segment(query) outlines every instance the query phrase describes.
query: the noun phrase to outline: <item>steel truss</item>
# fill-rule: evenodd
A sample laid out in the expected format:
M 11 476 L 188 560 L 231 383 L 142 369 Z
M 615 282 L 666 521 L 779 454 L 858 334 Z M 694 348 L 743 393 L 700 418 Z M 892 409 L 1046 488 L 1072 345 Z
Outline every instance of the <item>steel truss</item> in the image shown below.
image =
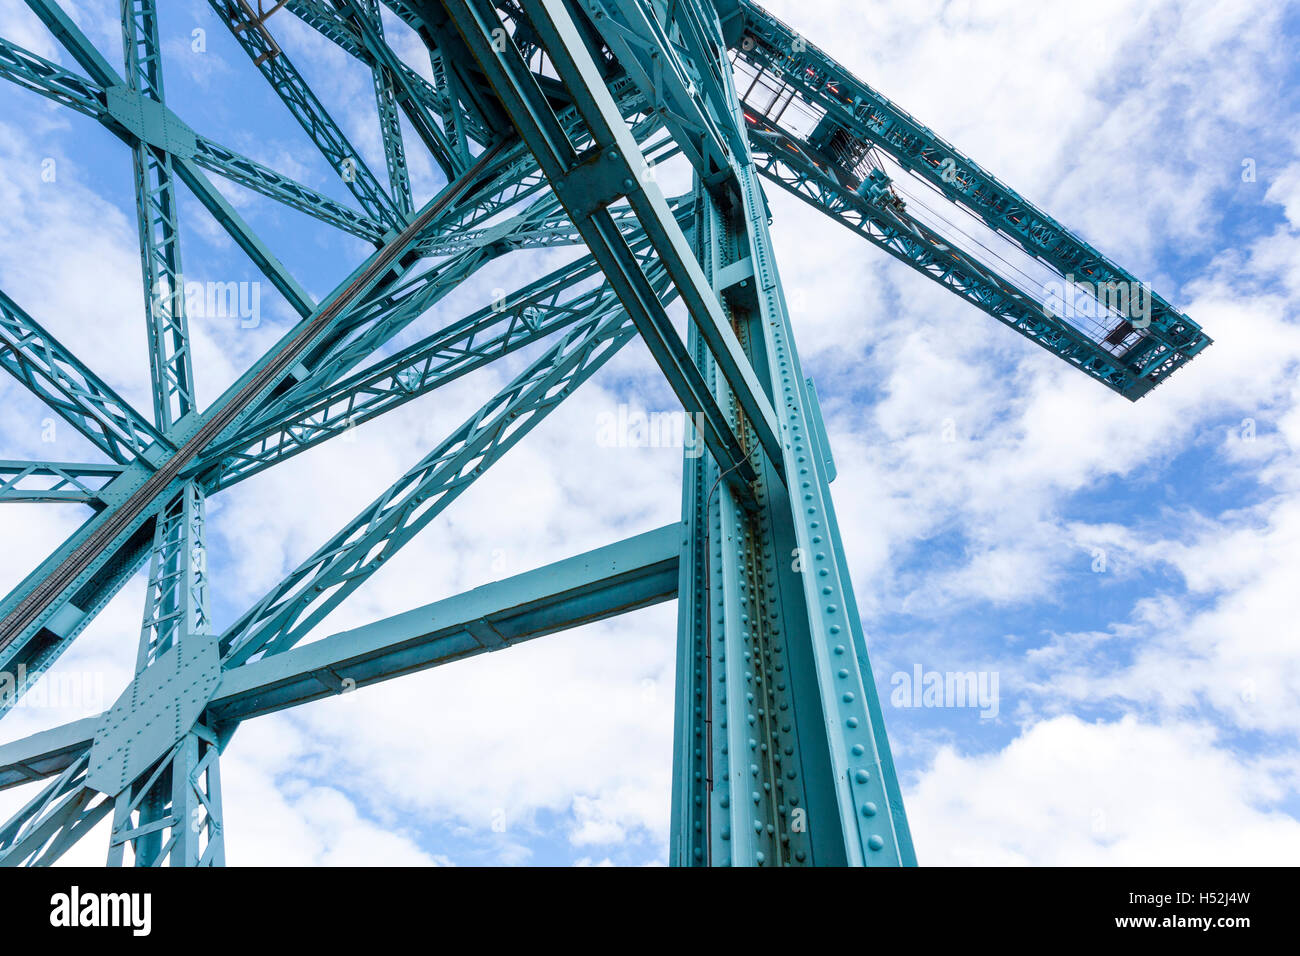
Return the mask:
M 0 501 L 80 503 L 93 509 L 83 525 L 0 603 L 0 670 L 10 677 L 1 714 L 37 680 L 146 560 L 149 567 L 135 678 L 108 712 L 0 746 L 0 789 L 41 780 L 41 789 L 0 831 L 0 863 L 48 865 L 105 818 L 110 819 L 109 864 L 213 866 L 225 863 L 219 759 L 241 721 L 675 598 L 679 611 L 670 862 L 680 865 L 910 865 L 916 860 L 829 487 L 836 474 L 814 387 L 801 366 L 772 246 L 761 178 L 773 182 L 1129 399 L 1139 398 L 1210 343 L 1198 326 L 1157 296 L 1150 322 L 1115 313 L 1083 325 L 1049 311 L 1040 296 L 912 213 L 884 164 L 927 185 L 1053 273 L 1105 283 L 1137 281 L 749 0 L 287 0 L 278 18 L 261 16 L 246 0 L 209 0 L 214 12 L 350 192 L 352 206 L 205 138 L 170 110 L 164 97 L 157 0 L 121 0 L 125 74 L 119 74 L 54 0 L 26 0 L 82 70 L 77 73 L 0 38 L 0 77 L 96 120 L 129 146 L 133 157 L 154 408 L 150 421 L 0 291 L 0 365 L 95 445 L 104 463 L 0 461 Z M 309 644 L 306 635 L 631 339 L 640 335 L 697 428 L 708 453 L 683 459 L 682 522 Z M 227 487 L 530 345 L 537 354 L 507 385 L 222 632 L 211 626 L 204 502 Z M 198 407 L 183 299 L 177 182 L 193 192 L 301 320 L 209 407 Z M 315 303 L 206 176 L 211 172 L 374 245 L 374 253 Z M 372 172 L 276 41 L 277 19 L 295 16 L 370 70 L 384 152 L 385 182 Z M 488 262 L 512 251 L 584 244 L 589 253 L 394 352 L 393 339 Z M 427 150 L 448 185 L 423 203 L 412 193 L 407 145 Z M 669 201 L 657 187 L 653 166 L 675 156 L 694 169 L 695 190 Z M 427 49 L 433 82 L 396 55 L 386 36 L 413 29 Z M 666 310 L 677 299 L 690 317 L 684 342 Z M 799 131 L 785 120 L 792 106 L 816 123 Z

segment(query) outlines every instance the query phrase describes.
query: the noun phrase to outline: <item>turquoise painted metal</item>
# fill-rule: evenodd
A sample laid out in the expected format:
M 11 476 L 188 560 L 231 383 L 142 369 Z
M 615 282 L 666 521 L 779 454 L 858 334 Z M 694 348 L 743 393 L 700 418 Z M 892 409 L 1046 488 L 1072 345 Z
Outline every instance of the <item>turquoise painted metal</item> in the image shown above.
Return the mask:
M 122 0 L 122 76 L 53 0 L 26 1 L 84 72 L 78 74 L 0 38 L 0 77 L 98 121 L 133 152 L 154 410 L 150 422 L 1 291 L 0 365 L 95 445 L 104 462 L 0 461 L 0 502 L 78 502 L 92 510 L 84 524 L 0 603 L 1 713 L 11 707 L 146 560 L 150 567 L 134 680 L 106 713 L 0 746 L 0 789 L 35 782 L 39 792 L 0 829 L 0 864 L 46 865 L 111 815 L 110 864 L 195 866 L 225 863 L 219 758 L 243 720 L 676 598 L 679 614 L 670 862 L 679 865 L 912 865 L 916 859 L 829 487 L 837 474 L 815 387 L 800 361 L 772 245 L 763 181 L 775 184 L 1130 400 L 1143 396 L 1211 343 L 1197 325 L 1157 295 L 1114 297 L 1142 284 L 755 4 L 742 0 L 303 0 L 254 7 L 246 0 L 209 0 L 212 9 L 352 194 L 350 206 L 208 139 L 170 110 L 164 97 L 157 0 Z M 683 460 L 682 522 L 300 647 L 319 622 L 635 336 L 643 339 L 708 450 Z M 204 540 L 208 496 L 533 343 L 545 346 L 519 375 L 223 631 L 212 630 Z M 182 287 L 176 181 L 182 181 L 301 319 L 209 407 L 198 407 Z M 373 244 L 376 252 L 316 303 L 206 177 L 212 173 Z M 294 16 L 370 69 L 384 150 L 386 183 L 373 174 L 275 38 L 283 19 Z M 585 244 L 589 253 L 394 353 L 393 338 L 484 265 L 510 251 Z M 403 119 L 448 182 L 423 206 L 413 197 Z M 1055 309 L 1046 288 L 1055 281 L 1091 286 L 1096 305 L 1081 319 Z M 694 191 L 671 199 L 660 193 L 653 166 L 677 156 L 694 169 Z M 433 82 L 398 57 L 386 39 L 385 19 L 424 43 Z M 1015 269 L 968 233 L 973 222 L 1033 264 Z M 960 226 L 912 197 L 918 185 L 949 204 Z M 684 342 L 666 310 L 677 299 L 691 318 Z

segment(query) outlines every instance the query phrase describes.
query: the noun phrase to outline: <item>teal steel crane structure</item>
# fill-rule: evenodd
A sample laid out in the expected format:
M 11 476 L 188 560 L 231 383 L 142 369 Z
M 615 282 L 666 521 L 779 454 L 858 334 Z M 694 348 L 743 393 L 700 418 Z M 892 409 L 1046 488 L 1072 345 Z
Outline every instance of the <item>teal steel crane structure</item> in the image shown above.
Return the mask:
M 132 151 L 151 372 L 152 416 L 134 408 L 20 304 L 0 291 L 0 364 L 101 451 L 101 462 L 0 461 L 0 501 L 84 503 L 87 520 L 0 603 L 1 708 L 11 708 L 142 565 L 149 569 L 135 676 L 109 711 L 0 746 L 0 789 L 30 783 L 37 792 L 0 830 L 0 863 L 48 865 L 107 817 L 110 864 L 215 866 L 225 862 L 219 759 L 243 720 L 676 598 L 678 620 L 670 862 L 681 865 L 910 865 L 916 860 L 829 488 L 836 472 L 813 383 L 802 367 L 771 241 L 765 183 L 783 189 L 1131 401 L 1144 395 L 1211 343 L 1198 324 L 751 0 L 257 0 L 208 0 L 212 10 L 352 194 L 344 203 L 204 136 L 167 106 L 156 0 L 121 0 L 122 69 L 109 60 L 54 0 L 25 0 L 79 69 L 68 68 L 0 38 L 0 76 L 101 123 Z M 706 454 L 684 457 L 681 522 L 351 630 L 304 643 L 318 623 L 626 344 L 640 337 L 696 428 Z M 535 342 L 538 357 L 254 605 L 219 630 L 210 617 L 204 502 L 227 487 Z M 211 405 L 198 403 L 182 281 L 178 191 L 184 185 L 300 318 Z M 218 176 L 370 243 L 375 251 L 316 302 L 213 183 Z M 372 171 L 275 37 L 287 17 L 296 17 L 371 71 L 387 169 Z M 585 245 L 576 259 L 399 350 L 385 346 L 483 265 L 515 250 Z M 409 148 L 426 149 L 446 185 L 426 200 L 412 194 Z M 690 164 L 695 186 L 685 196 L 665 197 L 653 168 L 669 158 Z M 428 53 L 419 70 L 397 55 L 387 35 L 409 29 Z M 1078 291 L 1087 308 L 1063 308 L 1051 285 Z M 667 311 L 677 301 L 688 317 L 685 339 Z

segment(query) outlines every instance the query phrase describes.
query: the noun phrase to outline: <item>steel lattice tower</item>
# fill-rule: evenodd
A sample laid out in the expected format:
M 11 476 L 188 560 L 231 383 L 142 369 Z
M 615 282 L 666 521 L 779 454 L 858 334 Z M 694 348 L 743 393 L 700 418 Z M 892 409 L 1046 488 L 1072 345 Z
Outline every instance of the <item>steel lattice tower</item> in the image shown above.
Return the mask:
M 814 387 L 801 366 L 773 250 L 762 180 L 784 189 L 1126 398 L 1137 400 L 1211 342 L 1197 325 L 1154 294 L 1140 307 L 1137 280 L 749 0 L 281 0 L 209 0 L 211 7 L 353 195 L 347 205 L 204 137 L 167 107 L 155 0 L 122 0 L 123 69 L 114 66 L 53 0 L 26 0 L 81 70 L 76 73 L 0 38 L 0 74 L 97 121 L 128 145 L 133 159 L 154 407 L 151 419 L 132 407 L 14 300 L 0 291 L 0 364 L 103 452 L 99 463 L 0 461 L 0 500 L 84 502 L 92 516 L 0 604 L 0 670 L 10 677 L 5 710 L 43 674 L 132 575 L 149 567 L 135 678 L 109 712 L 0 746 L 0 788 L 41 779 L 40 792 L 0 829 L 0 862 L 48 865 L 103 818 L 111 818 L 110 863 L 212 865 L 225 862 L 218 762 L 237 725 L 255 716 L 677 597 L 679 612 L 671 861 L 681 865 L 905 865 L 916 862 L 829 488 L 836 474 Z M 645 342 L 708 452 L 684 459 L 681 522 L 341 634 L 302 643 L 312 628 L 635 336 Z M 534 342 L 546 345 L 518 376 L 230 626 L 216 634 L 209 620 L 204 501 L 243 479 Z M 206 409 L 197 404 L 182 281 L 177 183 L 195 196 L 301 319 Z M 215 174 L 372 243 L 375 252 L 316 303 L 212 183 Z M 274 37 L 285 17 L 297 17 L 371 70 L 387 168 L 382 178 L 369 168 Z M 383 346 L 486 262 L 511 250 L 581 243 L 588 254 L 396 352 Z M 909 188 L 938 199 L 1037 269 L 1034 277 L 914 205 Z M 402 119 L 445 176 L 446 188 L 422 205 L 412 197 Z M 432 82 L 397 56 L 384 35 L 394 16 L 421 38 Z M 673 156 L 691 164 L 695 190 L 670 200 L 661 193 L 652 166 Z M 1080 319 L 1046 301 L 1043 278 L 1088 290 L 1099 305 Z M 676 299 L 690 317 L 684 342 L 666 309 Z

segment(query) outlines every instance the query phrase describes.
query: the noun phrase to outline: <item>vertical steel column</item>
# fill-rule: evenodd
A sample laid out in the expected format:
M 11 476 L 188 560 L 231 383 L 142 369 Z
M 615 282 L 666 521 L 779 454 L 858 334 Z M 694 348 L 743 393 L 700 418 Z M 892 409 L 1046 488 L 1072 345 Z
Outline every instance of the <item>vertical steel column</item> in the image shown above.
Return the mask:
M 205 495 L 197 483 L 189 482 L 161 514 L 155 528 L 146 603 L 137 657 L 137 672 L 142 671 L 183 635 L 208 633 L 206 557 L 204 523 Z
M 803 606 L 790 591 L 791 578 L 772 516 L 788 505 L 781 480 L 758 448 L 753 431 L 744 423 L 744 440 L 758 473 L 752 506 L 738 498 L 712 457 L 687 455 L 684 464 L 683 515 L 686 531 L 679 589 L 678 701 L 670 861 L 676 865 L 809 865 L 815 861 L 807 823 L 810 815 L 804 784 L 804 753 L 796 738 L 794 689 L 789 668 L 790 621 L 799 621 Z M 724 219 L 703 189 L 697 189 L 696 253 L 710 283 L 735 257 L 736 236 L 727 233 Z M 733 421 L 743 423 L 742 413 L 703 342 L 692 327 L 689 345 Z M 761 338 L 756 338 L 751 317 L 724 300 L 724 309 L 739 340 L 762 377 L 765 365 Z
M 907 865 L 915 860 L 829 493 L 823 452 L 793 341 L 767 229 L 767 211 L 751 165 L 738 171 L 742 204 L 724 212 L 702 189 L 696 253 L 716 286 L 723 267 L 731 266 L 720 292 L 733 325 L 780 416 L 787 488 L 774 479 L 770 461 L 764 459 L 755 487 L 757 510 L 747 515 L 723 493 L 716 518 L 700 483 L 702 469 L 687 466 L 684 505 L 695 560 L 683 562 L 683 575 L 693 574 L 692 588 L 704 588 L 704 608 L 682 601 L 678 680 L 696 685 L 693 701 L 680 700 L 674 798 L 674 863 L 698 863 L 700 823 L 711 836 L 707 862 L 740 864 Z M 712 773 L 706 772 L 708 817 L 699 820 L 690 763 L 700 710 L 708 714 Z M 701 695 L 694 674 L 703 671 L 708 687 Z
M 800 716 L 802 746 L 816 751 L 816 764 L 825 777 L 811 788 L 826 806 L 810 809 L 810 829 L 817 842 L 852 865 L 915 865 L 915 856 L 859 616 L 829 488 L 826 450 L 821 447 L 821 430 L 796 349 L 768 229 L 768 211 L 752 163 L 739 169 L 743 210 L 735 209 L 730 226 L 742 240 L 741 254 L 751 259 L 757 307 L 752 317 L 756 334 L 762 334 L 773 399 L 783 424 L 783 445 L 790 502 L 773 516 L 798 567 L 797 583 L 805 605 L 799 641 L 792 646 L 792 679 L 799 688 L 797 700 L 815 723 Z M 823 816 L 834 809 L 838 824 L 828 824 Z
M 672 862 L 698 864 L 699 825 L 709 832 L 712 852 L 706 863 L 768 863 L 763 830 L 786 853 L 771 862 L 828 865 L 914 865 L 915 857 L 831 499 L 823 432 L 799 362 L 768 230 L 768 209 L 748 154 L 735 168 L 738 197 L 700 190 L 696 251 L 778 417 L 784 485 L 775 479 L 774 461 L 764 456 L 754 485 L 756 508 L 746 515 L 721 500 L 716 521 L 707 497 L 701 505 L 701 468 L 685 467 L 684 515 L 689 537 L 681 570 L 679 684 L 696 688 L 678 696 Z M 701 801 L 694 775 L 700 770 L 694 739 L 703 714 L 708 714 L 713 741 L 712 800 Z M 743 113 L 727 72 L 721 73 L 733 124 L 743 129 Z M 687 586 L 704 589 L 705 601 L 687 600 Z M 695 55 L 726 47 L 717 36 Z M 741 574 L 729 568 L 739 547 Z M 705 673 L 709 687 L 700 694 L 698 673 Z M 707 819 L 699 819 L 699 805 L 709 806 Z
M 709 280 L 717 284 L 724 267 L 749 260 L 755 272 L 719 291 L 734 330 L 781 414 L 788 492 L 767 458 L 759 456 L 754 508 L 748 511 L 723 482 L 712 458 L 685 458 L 683 508 L 686 536 L 680 573 L 678 675 L 671 862 L 677 865 L 908 865 L 915 861 L 825 476 L 825 462 L 790 332 L 756 181 L 748 166 L 740 178 L 746 207 L 723 212 L 704 190 L 698 190 L 697 252 Z M 692 336 L 692 348 L 731 416 L 738 413 L 706 352 Z M 751 432 L 745 427 L 746 447 L 753 448 Z
M 172 866 L 223 865 L 224 847 L 219 770 L 220 743 L 212 730 L 199 722 L 177 742 L 168 754 L 116 797 L 108 857 L 109 865 L 122 865 L 128 843 L 136 866 L 157 866 L 168 860 Z M 190 481 L 157 519 L 137 662 L 137 674 L 145 670 L 182 640 L 209 639 L 208 578 L 204 532 L 204 494 L 198 483 Z
M 171 155 L 141 141 L 133 149 L 146 302 L 149 314 L 155 414 L 158 427 L 164 430 L 196 409 L 189 335 L 185 312 L 185 292 L 176 219 L 177 211 Z M 136 865 L 160 865 L 168 855 L 174 865 L 193 865 L 199 861 L 198 842 L 206 834 L 212 858 L 222 858 L 219 781 L 217 776 L 215 739 L 200 741 L 197 728 L 179 741 L 173 753 L 116 798 L 108 858 L 110 865 L 121 865 L 126 843 L 132 843 Z M 204 546 L 204 500 L 200 486 L 190 481 L 156 519 L 152 560 L 137 660 L 137 674 L 186 635 L 208 632 L 206 552 Z M 156 0 L 121 0 L 127 86 L 160 103 L 164 104 Z M 189 815 L 200 791 L 209 812 Z
M 142 140 L 133 146 L 133 165 L 149 337 L 155 423 L 162 432 L 196 408 L 177 219 L 178 214 L 171 154 Z M 155 0 L 122 0 L 121 11 L 127 88 L 160 104 L 165 103 Z

